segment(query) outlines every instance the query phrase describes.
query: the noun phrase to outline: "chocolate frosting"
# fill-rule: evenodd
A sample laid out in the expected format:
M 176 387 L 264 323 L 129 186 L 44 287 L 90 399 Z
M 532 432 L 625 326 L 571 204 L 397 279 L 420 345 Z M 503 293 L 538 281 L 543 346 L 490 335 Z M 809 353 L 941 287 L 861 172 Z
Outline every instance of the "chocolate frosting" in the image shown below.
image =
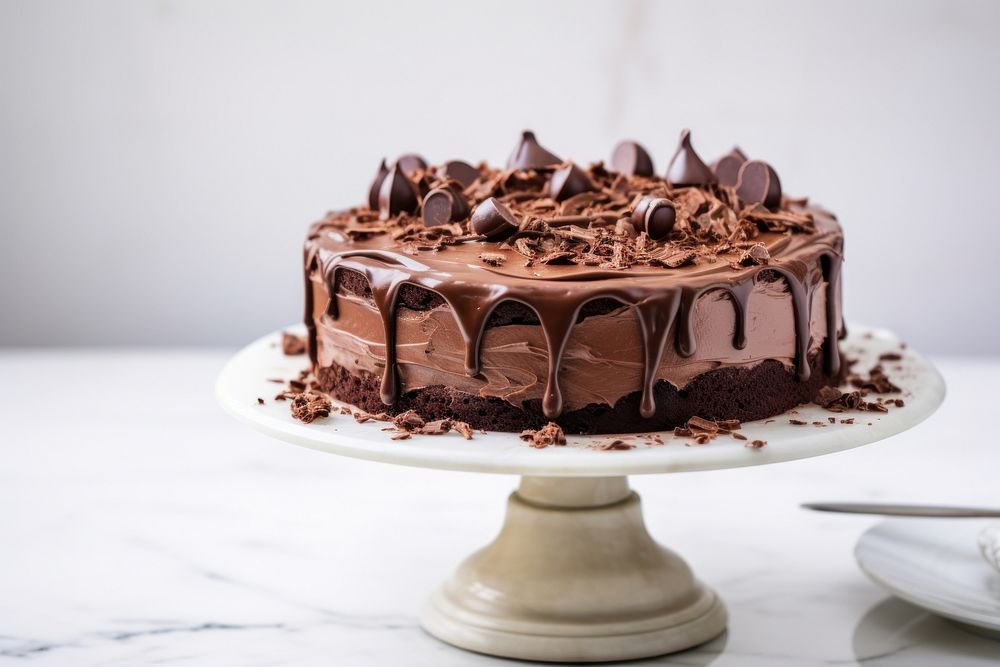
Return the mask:
M 383 215 L 367 206 L 331 214 L 311 228 L 305 249 L 306 315 L 311 360 L 317 361 L 317 319 L 337 323 L 341 304 L 355 303 L 339 294 L 338 283 L 345 270 L 362 275 L 368 283 L 384 349 L 380 364 L 382 401 L 393 405 L 402 390 L 397 359 L 397 325 L 400 291 L 411 285 L 438 296 L 461 341 L 464 371 L 470 381 L 482 377 L 481 346 L 491 313 L 507 301 L 522 304 L 535 314 L 545 344 L 543 410 L 548 418 L 558 417 L 565 408 L 560 372 L 571 333 L 590 304 L 611 299 L 638 320 L 642 353 L 640 414 L 647 417 L 655 411 L 653 387 L 666 359 L 693 359 L 700 347 L 697 303 L 710 296 L 728 302 L 733 314 L 731 346 L 748 360 L 761 355 L 747 350 L 752 294 L 758 299 L 774 285 L 791 301 L 793 348 L 791 361 L 801 381 L 810 377 L 809 351 L 821 346 L 828 373 L 839 373 L 841 229 L 832 215 L 802 200 L 781 199 L 775 210 L 741 201 L 733 188 L 718 184 L 713 174 L 693 152 L 686 132 L 666 178 L 611 172 L 598 163 L 580 172 L 594 188 L 558 201 L 551 197 L 549 176 L 538 173 L 561 163 L 526 131 L 504 171 L 480 166 L 480 177 L 463 190 L 449 189 L 473 210 L 471 221 L 425 226 L 409 197 L 398 207 L 380 205 Z M 674 221 L 664 234 L 665 218 L 659 218 L 656 236 L 635 226 L 633 212 L 644 201 L 647 208 L 643 221 L 656 211 L 673 210 Z M 450 186 L 438 168 L 418 172 L 410 193 Z M 406 190 L 392 178 L 409 178 L 396 167 L 384 179 L 379 194 Z M 326 294 L 325 312 L 316 317 L 316 296 Z M 753 340 L 764 351 L 766 337 Z M 816 336 L 815 324 L 822 321 L 823 331 Z M 823 311 L 817 320 L 814 304 Z

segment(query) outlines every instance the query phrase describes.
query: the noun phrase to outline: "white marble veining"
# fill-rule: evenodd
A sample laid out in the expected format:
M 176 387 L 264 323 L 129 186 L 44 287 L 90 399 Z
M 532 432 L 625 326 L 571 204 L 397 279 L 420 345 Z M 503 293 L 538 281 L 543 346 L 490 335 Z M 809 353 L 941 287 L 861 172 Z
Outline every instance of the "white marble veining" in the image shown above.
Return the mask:
M 430 638 L 416 625 L 416 606 L 466 554 L 490 540 L 501 523 L 506 494 L 517 482 L 515 477 L 407 468 L 348 459 L 285 445 L 254 433 L 222 413 L 212 399 L 212 383 L 230 353 L 178 351 L 0 352 L 0 664 L 64 665 L 486 665 L 506 662 L 464 652 Z M 1000 441 L 976 424 L 996 403 L 990 379 L 1000 372 L 1000 360 L 936 360 L 949 386 L 949 397 L 938 414 L 906 434 L 852 452 L 758 468 L 633 478 L 652 535 L 680 552 L 727 601 L 731 616 L 728 634 L 698 649 L 645 662 L 684 665 L 991 665 L 1000 660 L 1000 644 L 971 634 L 890 597 L 861 574 L 852 557 L 853 543 L 874 518 L 811 514 L 795 507 L 803 500 L 835 499 L 1000 504 L 994 473 L 1000 463 Z

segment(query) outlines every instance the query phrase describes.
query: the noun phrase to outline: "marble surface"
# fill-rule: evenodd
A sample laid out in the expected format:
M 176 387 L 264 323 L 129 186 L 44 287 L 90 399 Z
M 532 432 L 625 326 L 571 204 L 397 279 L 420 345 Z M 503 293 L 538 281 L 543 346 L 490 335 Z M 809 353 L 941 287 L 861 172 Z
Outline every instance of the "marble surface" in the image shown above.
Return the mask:
M 487 665 L 507 662 L 467 653 L 429 638 L 415 622 L 418 603 L 470 552 L 490 540 L 500 525 L 507 494 L 517 484 L 515 477 L 408 468 L 337 457 L 269 440 L 223 414 L 212 398 L 212 384 L 230 351 L 0 351 L 0 536 L 0 664 L 64 665 Z M 938 414 L 906 434 L 851 452 L 764 467 L 630 478 L 643 500 L 647 525 L 655 538 L 680 552 L 725 599 L 732 615 L 727 635 L 691 651 L 644 662 L 667 665 L 991 665 L 1000 660 L 1000 644 L 971 634 L 887 595 L 859 571 L 852 557 L 854 542 L 875 518 L 812 514 L 796 508 L 801 501 L 831 499 L 1000 504 L 994 476 L 1000 461 L 999 438 L 976 430 L 980 416 L 995 411 L 994 376 L 1000 372 L 1000 360 L 934 358 L 949 385 L 949 397 Z

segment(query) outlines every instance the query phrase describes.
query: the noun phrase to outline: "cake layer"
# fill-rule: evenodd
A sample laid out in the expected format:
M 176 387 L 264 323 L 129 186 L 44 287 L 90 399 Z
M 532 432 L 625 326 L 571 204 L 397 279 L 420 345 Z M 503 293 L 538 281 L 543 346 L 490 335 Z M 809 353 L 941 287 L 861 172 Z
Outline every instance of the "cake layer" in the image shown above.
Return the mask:
M 736 419 L 745 422 L 774 416 L 812 399 L 822 387 L 837 384 L 841 378 L 827 375 L 821 352 L 808 360 L 812 371 L 808 380 L 800 381 L 794 372 L 778 361 L 770 360 L 752 367 L 715 369 L 698 376 L 682 391 L 664 380 L 654 384 L 653 392 L 657 409 L 648 419 L 638 415 L 641 391 L 635 391 L 619 399 L 614 405 L 594 404 L 564 413 L 556 420 L 566 433 L 610 433 L 651 432 L 673 429 L 695 415 L 717 420 Z M 503 399 L 469 394 L 447 386 L 437 385 L 407 391 L 391 406 L 383 405 L 380 395 L 380 376 L 364 372 L 357 374 L 335 364 L 319 368 L 317 378 L 322 390 L 334 397 L 374 414 L 381 412 L 395 415 L 411 409 L 422 415 L 444 416 L 465 422 L 478 429 L 516 432 L 526 429 L 538 429 L 550 419 L 544 415 L 537 398 L 516 407 Z

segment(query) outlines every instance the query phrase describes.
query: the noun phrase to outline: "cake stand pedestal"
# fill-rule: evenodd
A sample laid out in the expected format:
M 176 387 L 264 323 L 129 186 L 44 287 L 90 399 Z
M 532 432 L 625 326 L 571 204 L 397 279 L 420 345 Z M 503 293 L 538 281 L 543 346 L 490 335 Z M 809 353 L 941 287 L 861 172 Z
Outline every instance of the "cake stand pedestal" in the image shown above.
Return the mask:
M 626 451 L 601 451 L 594 447 L 616 436 L 570 436 L 568 446 L 536 450 L 507 433 L 477 434 L 471 443 L 454 434 L 391 441 L 379 422 L 357 423 L 349 416 L 336 416 L 307 425 L 291 419 L 287 404 L 268 400 L 276 388 L 267 378 L 294 378 L 307 362 L 303 357 L 285 357 L 279 349 L 280 331 L 263 338 L 241 350 L 221 372 L 215 390 L 224 409 L 257 429 L 282 440 L 336 454 L 405 465 L 478 472 L 521 474 L 520 487 L 509 497 L 506 520 L 496 540 L 468 558 L 423 606 L 420 622 L 429 633 L 456 646 L 491 655 L 544 661 L 593 662 L 641 658 L 682 650 L 712 639 L 726 628 L 726 610 L 718 595 L 695 578 L 690 567 L 676 554 L 654 542 L 644 527 L 639 497 L 630 490 L 625 475 L 719 469 L 776 462 L 831 453 L 874 442 L 906 430 L 930 415 L 944 399 L 944 382 L 932 365 L 914 351 L 903 348 L 890 333 L 855 326 L 842 348 L 865 371 L 887 352 L 902 358 L 884 362 L 892 380 L 902 388 L 905 406 L 886 413 L 845 413 L 829 424 L 830 413 L 814 405 L 798 407 L 793 418 L 808 425 L 791 425 L 787 416 L 743 425 L 743 435 L 768 442 L 762 449 L 747 449 L 743 442 L 724 436 L 699 447 L 665 432 L 659 445 L 642 438 L 625 439 L 636 447 Z M 854 424 L 839 421 L 853 416 Z

